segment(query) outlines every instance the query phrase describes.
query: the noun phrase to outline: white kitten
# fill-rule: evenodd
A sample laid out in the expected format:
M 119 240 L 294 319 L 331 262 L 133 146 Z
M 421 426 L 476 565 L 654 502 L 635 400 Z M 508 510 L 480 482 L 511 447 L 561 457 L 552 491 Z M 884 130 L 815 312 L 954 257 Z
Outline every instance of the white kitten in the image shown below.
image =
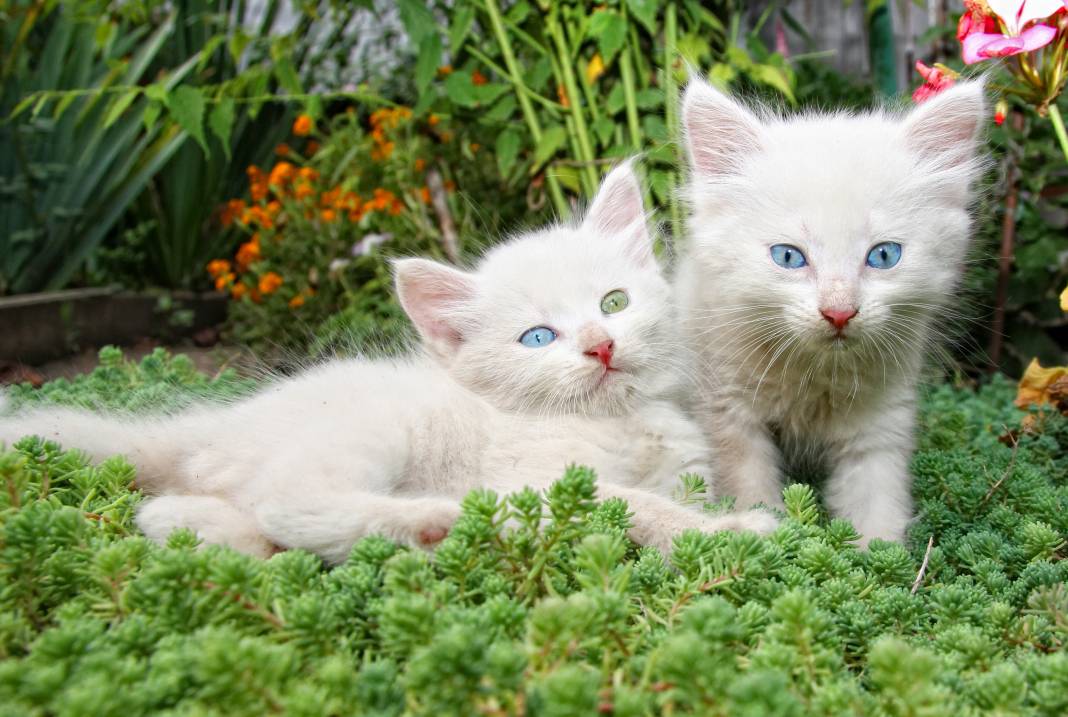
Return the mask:
M 582 225 L 532 233 L 492 249 L 472 273 L 421 259 L 399 260 L 395 266 L 399 299 L 423 338 L 428 357 L 401 361 L 337 361 L 272 385 L 253 397 L 225 407 L 205 406 L 163 419 L 101 417 L 69 410 L 48 410 L 0 423 L 0 441 L 31 432 L 89 451 L 95 458 L 124 452 L 138 468 L 138 485 L 152 496 L 138 514 L 138 524 L 152 539 L 163 540 L 175 527 L 193 528 L 206 542 L 227 544 L 251 554 L 268 555 L 276 546 L 306 548 L 335 563 L 345 558 L 356 539 L 378 532 L 411 545 L 426 546 L 441 540 L 460 511 L 458 498 L 481 485 L 509 493 L 527 485 L 543 490 L 574 462 L 597 470 L 599 497 L 623 497 L 634 512 L 632 538 L 665 550 L 683 529 L 772 529 L 775 519 L 760 512 L 715 516 L 676 504 L 670 498 L 680 472 L 708 473 L 708 447 L 697 426 L 671 402 L 680 387 L 670 368 L 679 362 L 668 287 L 655 262 L 637 183 L 628 165 L 611 172 Z
M 781 504 L 782 449 L 790 460 L 821 461 L 831 470 L 824 498 L 834 514 L 852 521 L 865 538 L 902 539 L 911 515 L 909 461 L 912 449 L 917 381 L 935 321 L 953 303 L 968 245 L 970 188 L 982 164 L 976 158 L 978 129 L 984 116 L 983 88 L 979 82 L 961 83 L 899 118 L 885 113 L 810 115 L 797 118 L 759 117 L 699 80 L 687 88 L 682 111 L 692 172 L 689 196 L 692 206 L 687 251 L 679 270 L 680 309 L 701 359 L 703 379 L 701 421 L 713 444 L 722 492 L 738 497 L 738 506 Z

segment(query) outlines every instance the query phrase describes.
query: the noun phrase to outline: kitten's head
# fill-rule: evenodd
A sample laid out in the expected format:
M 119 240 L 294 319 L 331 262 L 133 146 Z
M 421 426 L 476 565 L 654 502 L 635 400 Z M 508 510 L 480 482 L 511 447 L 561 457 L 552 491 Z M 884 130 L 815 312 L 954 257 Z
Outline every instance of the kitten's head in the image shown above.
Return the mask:
M 788 119 L 756 114 L 698 79 L 688 86 L 682 112 L 691 166 L 690 198 L 693 204 L 690 261 L 696 262 L 710 315 L 697 317 L 705 324 L 749 332 L 739 348 L 763 336 L 773 347 L 765 354 L 854 355 L 896 356 L 899 348 L 921 343 L 933 319 L 953 300 L 967 251 L 971 187 L 982 165 L 977 158 L 978 133 L 984 116 L 984 94 L 981 82 L 962 82 L 900 117 L 885 113 L 809 115 Z
M 625 410 L 653 384 L 652 375 L 672 362 L 677 347 L 670 342 L 669 289 L 657 266 L 638 183 L 629 164 L 610 172 L 581 224 L 551 228 L 519 236 L 492 249 L 470 273 L 423 259 L 405 259 L 395 263 L 398 296 L 430 354 L 466 387 L 504 409 L 550 414 L 565 413 L 610 414 Z

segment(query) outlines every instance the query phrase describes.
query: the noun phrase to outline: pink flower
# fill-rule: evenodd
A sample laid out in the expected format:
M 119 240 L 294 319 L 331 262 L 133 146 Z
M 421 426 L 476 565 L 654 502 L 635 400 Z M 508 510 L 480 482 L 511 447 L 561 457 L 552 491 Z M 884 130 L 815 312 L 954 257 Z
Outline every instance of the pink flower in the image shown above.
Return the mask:
M 917 71 L 925 80 L 924 84 L 915 90 L 912 96 L 913 101 L 918 104 L 923 102 L 955 84 L 956 78 L 936 66 L 931 68 L 918 60 L 915 66 Z
M 969 13 L 972 19 L 966 28 L 963 20 L 958 30 L 958 36 L 963 30 L 967 33 L 962 41 L 962 58 L 966 64 L 973 64 L 988 59 L 1014 55 L 1039 49 L 1050 43 L 1057 34 L 1057 29 L 1040 23 L 1024 28 L 1028 23 L 1046 18 L 1065 7 L 1065 0 L 987 0 L 987 6 L 1000 20 L 1005 29 L 1005 34 L 987 32 L 985 25 L 979 32 L 978 22 L 972 22 L 983 18 L 982 8 L 969 6 Z

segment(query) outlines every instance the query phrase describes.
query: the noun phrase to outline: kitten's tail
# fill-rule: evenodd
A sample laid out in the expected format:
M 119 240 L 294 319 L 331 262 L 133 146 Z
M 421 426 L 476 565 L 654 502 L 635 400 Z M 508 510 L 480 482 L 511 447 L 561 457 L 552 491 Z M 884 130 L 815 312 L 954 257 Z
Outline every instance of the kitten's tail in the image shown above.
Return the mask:
M 137 469 L 137 487 L 156 492 L 172 486 L 178 479 L 177 468 L 185 459 L 190 446 L 195 445 L 194 436 L 189 435 L 189 428 L 173 418 L 126 415 L 102 415 L 73 409 L 49 407 L 0 418 L 0 445 L 10 446 L 23 437 L 34 435 L 58 443 L 68 449 L 76 449 L 86 452 L 94 462 L 116 455 L 124 455 Z

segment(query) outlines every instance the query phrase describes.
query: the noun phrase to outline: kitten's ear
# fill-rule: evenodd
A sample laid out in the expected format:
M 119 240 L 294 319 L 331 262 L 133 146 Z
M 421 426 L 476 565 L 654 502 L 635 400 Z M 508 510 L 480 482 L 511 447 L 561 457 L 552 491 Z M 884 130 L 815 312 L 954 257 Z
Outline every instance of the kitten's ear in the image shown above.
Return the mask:
M 415 258 L 397 260 L 393 262 L 397 294 L 401 305 L 430 349 L 440 355 L 448 355 L 455 351 L 464 340 L 463 334 L 465 309 L 473 299 L 477 289 L 474 277 L 467 273 L 430 260 Z
M 986 113 L 984 81 L 977 80 L 959 83 L 924 102 L 910 112 L 903 123 L 905 141 L 909 148 L 922 156 L 942 159 L 948 165 L 962 164 L 972 159 L 977 151 L 980 132 Z
M 621 249 L 625 250 L 642 265 L 653 260 L 652 239 L 647 224 L 640 184 L 634 171 L 632 162 L 628 161 L 613 169 L 605 178 L 586 215 L 582 226 L 586 230 L 620 244 Z
M 682 103 L 681 117 L 691 166 L 697 175 L 713 176 L 732 172 L 746 155 L 760 150 L 762 129 L 759 119 L 750 111 L 700 78 L 694 78 L 688 83 Z

